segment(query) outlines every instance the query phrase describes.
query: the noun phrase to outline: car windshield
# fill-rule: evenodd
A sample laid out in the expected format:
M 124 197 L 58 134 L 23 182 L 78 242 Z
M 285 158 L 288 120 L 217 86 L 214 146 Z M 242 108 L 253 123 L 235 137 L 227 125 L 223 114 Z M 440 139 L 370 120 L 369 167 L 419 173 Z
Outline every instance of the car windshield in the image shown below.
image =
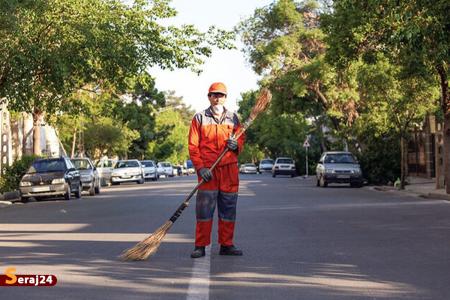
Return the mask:
M 253 164 L 245 164 L 245 167 L 257 167 Z
M 154 165 L 152 161 L 142 161 L 141 163 L 143 167 L 154 167 Z
M 164 167 L 170 167 L 172 166 L 168 163 L 161 163 L 161 166 Z
M 116 164 L 115 168 L 122 168 L 135 167 L 139 167 L 139 163 L 136 161 L 120 161 Z
M 264 159 L 266 160 L 262 160 L 261 163 L 262 164 L 273 164 L 273 160 L 271 159 Z
M 39 160 L 34 162 L 27 172 L 28 174 L 33 173 L 58 172 L 63 172 L 66 170 L 66 166 L 63 160 Z
M 278 159 L 277 162 L 279 164 L 293 164 L 293 160 L 288 158 L 286 159 Z
M 81 170 L 88 170 L 92 169 L 92 167 L 88 160 L 82 159 L 75 159 L 71 160 L 74 165 L 76 169 Z
M 356 162 L 352 154 L 328 154 L 325 158 L 325 163 L 344 163 L 355 164 Z

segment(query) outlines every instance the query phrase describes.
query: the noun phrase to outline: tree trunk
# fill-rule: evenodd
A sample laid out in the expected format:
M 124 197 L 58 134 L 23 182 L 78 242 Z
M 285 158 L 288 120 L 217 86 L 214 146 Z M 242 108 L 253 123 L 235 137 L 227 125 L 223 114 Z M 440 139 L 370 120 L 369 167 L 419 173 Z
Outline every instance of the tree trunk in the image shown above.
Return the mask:
M 405 188 L 405 184 L 407 172 L 406 165 L 407 167 L 407 152 L 406 154 L 407 148 L 407 139 L 403 136 L 401 136 L 401 166 L 400 185 L 400 189 L 404 190 L 403 189 Z
M 444 66 L 441 64 L 437 66 L 438 75 L 439 74 L 441 90 L 441 105 L 444 115 L 443 137 L 444 151 L 444 156 L 443 154 L 444 162 L 444 182 L 446 189 L 446 193 L 450 195 L 450 184 L 448 184 L 450 181 L 450 161 L 449 157 L 450 153 L 450 106 L 448 92 L 448 84 L 447 75 Z
M 34 109 L 33 114 L 33 154 L 36 155 L 41 155 L 40 139 L 41 127 L 41 121 L 42 113 L 43 112 L 38 109 Z
M 71 153 L 71 158 L 74 158 L 75 152 L 76 140 L 77 134 L 77 130 L 76 128 L 73 134 L 73 139 Z

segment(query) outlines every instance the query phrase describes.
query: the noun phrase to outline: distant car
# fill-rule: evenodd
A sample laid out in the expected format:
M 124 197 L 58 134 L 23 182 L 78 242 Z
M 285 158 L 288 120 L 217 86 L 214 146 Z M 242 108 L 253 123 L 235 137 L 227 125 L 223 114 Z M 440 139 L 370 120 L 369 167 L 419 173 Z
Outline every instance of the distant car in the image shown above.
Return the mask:
M 278 157 L 276 159 L 272 169 L 272 177 L 276 177 L 278 175 L 289 175 L 293 178 L 296 174 L 296 172 L 295 163 L 293 159 L 288 157 Z
M 144 160 L 140 162 L 144 170 L 144 178 L 146 179 L 150 179 L 154 181 L 156 181 L 158 178 L 157 170 L 155 162 L 151 160 Z
M 246 163 L 241 165 L 239 171 L 240 173 L 249 174 L 257 174 L 257 168 L 255 164 L 251 163 Z
M 187 160 L 184 165 L 184 166 L 187 171 L 187 175 L 194 174 L 196 174 L 196 171 L 194 166 L 191 160 Z
M 167 162 L 159 162 L 157 165 L 162 168 L 163 168 L 164 172 L 164 175 L 171 177 L 175 176 L 174 175 L 173 171 L 173 167 L 171 163 Z
M 273 168 L 274 162 L 272 159 L 262 159 L 259 164 L 258 169 L 258 170 L 260 173 L 267 172 L 271 172 L 272 168 Z
M 187 171 L 183 166 L 179 165 L 174 165 L 173 167 L 173 171 L 174 175 L 178 176 L 189 175 L 187 172 Z
M 326 187 L 330 183 L 347 183 L 354 187 L 361 187 L 363 184 L 363 179 L 360 165 L 352 153 L 341 151 L 332 151 L 328 152 L 323 152 L 316 168 L 316 172 L 317 186 Z
M 63 196 L 66 200 L 70 200 L 72 193 L 78 198 L 81 198 L 82 186 L 79 172 L 72 163 L 69 158 L 63 157 L 58 158 L 42 159 L 36 159 L 21 180 L 19 186 L 22 201 L 26 202 L 30 197 L 34 197 L 38 201 L 46 197 Z
M 101 186 L 105 186 L 109 184 L 111 181 L 111 174 L 113 170 L 115 163 L 116 165 L 117 160 L 111 159 L 100 159 L 96 164 L 96 168 L 99 175 L 100 179 Z
M 70 160 L 75 167 L 80 173 L 83 190 L 88 191 L 89 195 L 93 196 L 100 193 L 100 180 L 98 172 L 89 158 L 75 158 Z
M 111 182 L 114 186 L 124 182 L 135 182 L 139 184 L 143 184 L 145 180 L 144 177 L 144 170 L 140 162 L 135 159 L 129 160 L 120 160 L 116 163 L 111 175 Z

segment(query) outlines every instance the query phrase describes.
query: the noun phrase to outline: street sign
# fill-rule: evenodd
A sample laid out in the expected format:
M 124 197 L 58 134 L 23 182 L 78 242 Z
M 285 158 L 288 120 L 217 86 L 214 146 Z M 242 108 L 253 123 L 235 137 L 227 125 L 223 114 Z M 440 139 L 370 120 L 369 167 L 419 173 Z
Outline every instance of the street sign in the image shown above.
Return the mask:
M 310 145 L 308 139 L 306 139 L 303 144 L 303 147 L 307 148 L 311 146 Z

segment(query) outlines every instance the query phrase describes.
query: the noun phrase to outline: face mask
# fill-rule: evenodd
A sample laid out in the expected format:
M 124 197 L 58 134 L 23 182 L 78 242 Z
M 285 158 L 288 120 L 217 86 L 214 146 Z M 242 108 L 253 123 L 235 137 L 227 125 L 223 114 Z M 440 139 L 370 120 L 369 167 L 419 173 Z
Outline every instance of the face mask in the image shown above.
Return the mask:
M 220 104 L 216 104 L 218 105 L 213 105 L 211 106 L 214 113 L 217 114 L 222 114 L 224 110 L 224 106 Z

